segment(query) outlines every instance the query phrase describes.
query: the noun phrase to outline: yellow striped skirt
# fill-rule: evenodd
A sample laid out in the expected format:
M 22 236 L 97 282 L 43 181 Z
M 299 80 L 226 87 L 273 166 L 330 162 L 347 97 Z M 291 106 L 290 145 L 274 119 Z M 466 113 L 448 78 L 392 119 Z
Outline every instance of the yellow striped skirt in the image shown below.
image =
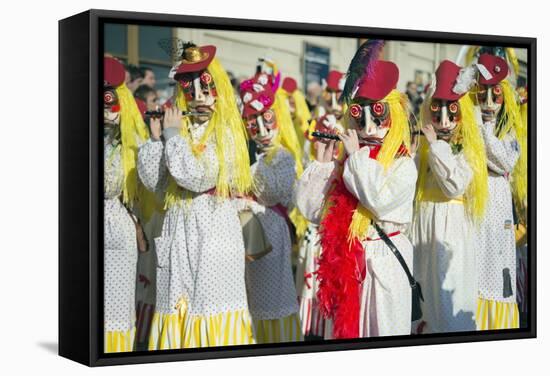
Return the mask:
M 247 310 L 226 312 L 208 316 L 196 315 L 190 315 L 185 311 L 172 314 L 163 314 L 156 312 L 153 318 L 152 327 L 149 342 L 149 350 L 191 348 L 236 345 L 251 344 L 255 343 L 250 316 Z
M 148 350 L 155 350 L 178 349 L 183 347 L 184 330 L 183 330 L 186 314 L 178 312 L 179 313 L 168 314 L 157 312 L 156 311 L 152 319 Z
M 476 317 L 477 330 L 487 330 L 508 329 L 519 328 L 519 312 L 517 303 L 508 303 L 480 298 L 478 298 Z
M 300 320 L 297 313 L 279 319 L 263 320 L 254 320 L 254 333 L 257 343 L 275 343 L 288 342 L 303 341 L 303 337 Z
M 134 343 L 136 328 L 134 327 L 127 331 L 104 331 L 104 349 L 105 353 L 130 352 L 134 350 Z
M 251 319 L 248 310 L 240 310 L 238 311 L 231 311 L 208 316 L 194 315 L 187 318 L 185 323 L 184 348 L 190 348 L 252 344 L 256 343 L 253 336 Z

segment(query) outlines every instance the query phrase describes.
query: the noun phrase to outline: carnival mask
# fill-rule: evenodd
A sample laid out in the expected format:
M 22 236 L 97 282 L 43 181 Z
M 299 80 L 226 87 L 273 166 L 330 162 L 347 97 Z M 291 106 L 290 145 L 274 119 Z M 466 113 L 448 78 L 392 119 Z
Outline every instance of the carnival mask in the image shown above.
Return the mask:
M 478 88 L 477 94 L 477 98 L 479 105 L 481 109 L 482 117 L 483 121 L 491 121 L 495 119 L 498 115 L 501 109 L 504 102 L 503 90 L 501 84 L 491 85 L 484 85 L 480 84 Z
M 343 113 L 342 110 L 342 106 L 339 102 L 340 97 L 343 91 L 339 90 L 334 90 L 327 87 L 323 92 L 322 98 L 325 103 L 326 113 L 335 115 L 338 120 L 342 117 Z
M 460 106 L 458 101 L 447 101 L 432 98 L 429 109 L 431 118 L 431 122 L 437 134 L 438 138 L 447 141 L 451 138 L 456 128 L 461 116 L 460 111 Z
M 277 134 L 278 128 L 275 113 L 271 108 L 266 111 L 249 116 L 246 120 L 246 124 L 247 131 L 251 139 L 261 148 L 266 148 L 272 145 L 273 141 Z
M 186 100 L 189 112 L 200 113 L 200 115 L 193 115 L 194 120 L 199 123 L 203 123 L 209 120 L 213 113 L 217 95 L 215 84 L 211 74 L 206 70 L 202 70 L 204 71 L 185 73 L 178 80 Z
M 110 86 L 104 86 L 104 127 L 114 127 L 120 125 L 120 107 L 117 94 L 114 88 Z
M 391 125 L 389 103 L 378 101 L 366 101 L 352 104 L 349 109 L 349 113 L 351 121 L 351 126 L 356 129 L 360 140 L 372 143 L 381 144 L 389 131 Z

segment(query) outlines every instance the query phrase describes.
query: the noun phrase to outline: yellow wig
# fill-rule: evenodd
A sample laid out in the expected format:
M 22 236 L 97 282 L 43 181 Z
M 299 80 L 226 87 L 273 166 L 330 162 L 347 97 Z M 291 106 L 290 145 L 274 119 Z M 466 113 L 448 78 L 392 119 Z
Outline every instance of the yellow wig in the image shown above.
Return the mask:
M 146 126 L 132 94 L 124 83 L 115 88 L 120 104 L 120 124 L 122 149 L 121 154 L 122 163 L 124 174 L 122 199 L 124 203 L 132 208 L 136 202 L 139 209 L 139 214 L 147 222 L 156 209 L 162 209 L 157 203 L 154 193 L 150 192 L 142 185 L 137 176 L 136 163 L 138 152 L 138 143 L 143 142 L 149 138 L 149 134 Z
M 250 173 L 246 131 L 238 109 L 233 89 L 228 76 L 218 60 L 214 58 L 207 68 L 215 83 L 217 94 L 214 112 L 202 139 L 197 142 L 192 140 L 188 130 L 189 120 L 186 116 L 182 120 L 181 135 L 190 144 L 194 155 L 200 158 L 209 137 L 213 134 L 216 146 L 216 151 L 219 167 L 215 193 L 219 198 L 226 198 L 232 195 L 243 195 L 249 193 L 252 187 L 252 177 Z M 166 207 L 181 203 L 182 191 L 177 185 L 174 179 L 170 178 L 165 201 Z M 182 90 L 177 84 L 176 105 L 181 110 L 187 110 L 187 104 Z M 232 158 L 234 163 L 227 163 Z
M 502 88 L 504 100 L 503 107 L 496 128 L 496 135 L 499 139 L 503 139 L 513 128 L 520 150 L 520 155 L 512 174 L 512 190 L 515 204 L 521 219 L 524 219 L 524 215 L 526 206 L 527 190 L 527 154 L 527 118 L 526 113 L 522 116 L 520 106 L 517 102 L 515 92 L 508 80 L 506 79 L 500 82 Z
M 410 151 L 410 134 L 408 110 L 408 102 L 407 97 L 394 89 L 381 101 L 388 104 L 390 108 L 390 117 L 391 125 L 376 159 L 386 170 L 391 166 L 398 155 L 399 149 L 403 146 Z M 349 230 L 348 236 L 350 239 L 357 238 L 361 240 L 365 238 L 373 216 L 364 206 L 359 203 L 353 215 Z
M 273 144 L 277 146 L 281 146 L 287 149 L 293 157 L 296 163 L 296 174 L 298 178 L 303 171 L 303 168 L 301 160 L 301 148 L 293 124 L 291 116 L 284 94 L 281 94 L 282 90 L 278 90 L 275 95 L 275 101 L 272 107 L 277 120 L 278 132 L 273 141 Z M 269 164 L 275 154 L 267 152 L 266 161 Z M 271 150 L 275 151 L 276 147 Z
M 464 194 L 464 201 L 467 214 L 473 223 L 479 223 L 483 218 L 488 197 L 488 177 L 485 147 L 482 136 L 477 125 L 474 114 L 474 106 L 469 95 L 465 95 L 459 100 L 461 119 L 449 144 L 460 145 L 462 151 L 468 164 L 472 170 L 472 179 Z M 428 171 L 428 158 L 429 144 L 423 136 L 420 141 L 419 152 L 419 175 L 417 183 L 416 203 L 430 199 L 426 195 L 425 188 Z M 420 114 L 421 124 L 427 124 L 429 120 L 428 116 L 431 97 L 428 97 L 424 102 Z
M 292 97 L 294 101 L 295 105 L 295 109 L 294 124 L 295 130 L 300 146 L 303 147 L 305 140 L 305 134 L 308 130 L 309 126 L 309 122 L 311 119 L 311 114 L 308 107 L 304 96 L 302 92 L 297 89 L 291 94 L 282 88 L 280 91 L 282 95 L 285 99 Z
M 123 195 L 123 203 L 132 205 L 137 198 L 138 194 L 138 182 L 136 165 L 138 146 L 138 140 L 142 142 L 148 138 L 148 132 L 138 107 L 132 94 L 124 83 L 115 88 L 120 104 L 120 121 L 122 152 L 122 163 L 124 172 Z
M 275 95 L 275 101 L 272 107 L 275 113 L 279 130 L 273 144 L 282 146 L 290 152 L 294 159 L 296 164 L 296 177 L 299 178 L 303 172 L 302 157 L 302 150 L 292 119 L 285 95 L 282 89 L 278 89 Z M 298 237 L 303 237 L 307 228 L 307 220 L 299 212 L 296 207 L 289 212 L 289 218 L 296 228 L 296 233 Z M 270 152 L 266 157 L 266 162 L 269 163 L 273 156 Z

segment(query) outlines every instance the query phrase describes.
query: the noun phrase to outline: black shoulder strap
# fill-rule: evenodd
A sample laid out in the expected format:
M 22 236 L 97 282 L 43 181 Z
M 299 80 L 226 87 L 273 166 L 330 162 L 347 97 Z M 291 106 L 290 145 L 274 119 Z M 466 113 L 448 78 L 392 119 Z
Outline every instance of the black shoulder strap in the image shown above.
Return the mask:
M 390 249 L 397 259 L 401 266 L 405 272 L 410 284 L 411 288 L 415 288 L 417 283 L 412 274 L 403 257 L 395 245 L 392 241 L 376 222 L 373 222 L 375 228 L 379 236 Z

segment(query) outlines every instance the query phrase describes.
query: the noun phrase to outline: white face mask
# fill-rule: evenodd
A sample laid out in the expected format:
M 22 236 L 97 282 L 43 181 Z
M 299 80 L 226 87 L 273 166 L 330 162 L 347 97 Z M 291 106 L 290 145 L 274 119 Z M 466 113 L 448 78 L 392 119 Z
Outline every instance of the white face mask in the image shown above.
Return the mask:
M 204 91 L 201 85 L 200 78 L 198 77 L 193 80 L 192 85 L 194 86 L 194 90 L 193 99 L 188 102 L 188 106 L 189 110 L 193 112 L 198 112 L 202 115 L 194 115 L 193 118 L 194 121 L 200 124 L 205 124 L 211 117 L 213 113 L 216 99 L 208 90 L 208 92 Z
M 387 109 L 387 104 L 380 102 L 375 102 L 364 105 L 360 107 L 356 107 L 355 109 L 359 115 L 351 118 L 353 119 L 352 124 L 357 131 L 359 138 L 364 141 L 377 144 L 381 144 L 388 133 L 390 129 L 389 126 L 390 122 L 389 119 L 389 109 Z M 373 110 L 372 106 L 378 106 L 377 109 L 380 108 L 378 115 Z
M 278 133 L 278 128 L 274 112 L 270 109 L 262 113 L 255 115 L 247 120 L 247 130 L 250 137 L 260 148 L 267 148 L 273 145 L 273 141 Z
M 447 141 L 452 137 L 454 131 L 457 127 L 460 115 L 459 112 L 459 106 L 458 102 L 452 102 L 431 100 L 433 101 L 430 105 L 430 110 L 432 117 L 432 124 L 438 136 L 438 138 Z
M 499 113 L 502 107 L 503 102 L 502 89 L 500 85 L 496 85 L 494 86 L 481 86 L 478 91 L 477 96 L 480 108 L 482 113 L 482 117 L 484 121 L 490 121 L 495 120 Z

